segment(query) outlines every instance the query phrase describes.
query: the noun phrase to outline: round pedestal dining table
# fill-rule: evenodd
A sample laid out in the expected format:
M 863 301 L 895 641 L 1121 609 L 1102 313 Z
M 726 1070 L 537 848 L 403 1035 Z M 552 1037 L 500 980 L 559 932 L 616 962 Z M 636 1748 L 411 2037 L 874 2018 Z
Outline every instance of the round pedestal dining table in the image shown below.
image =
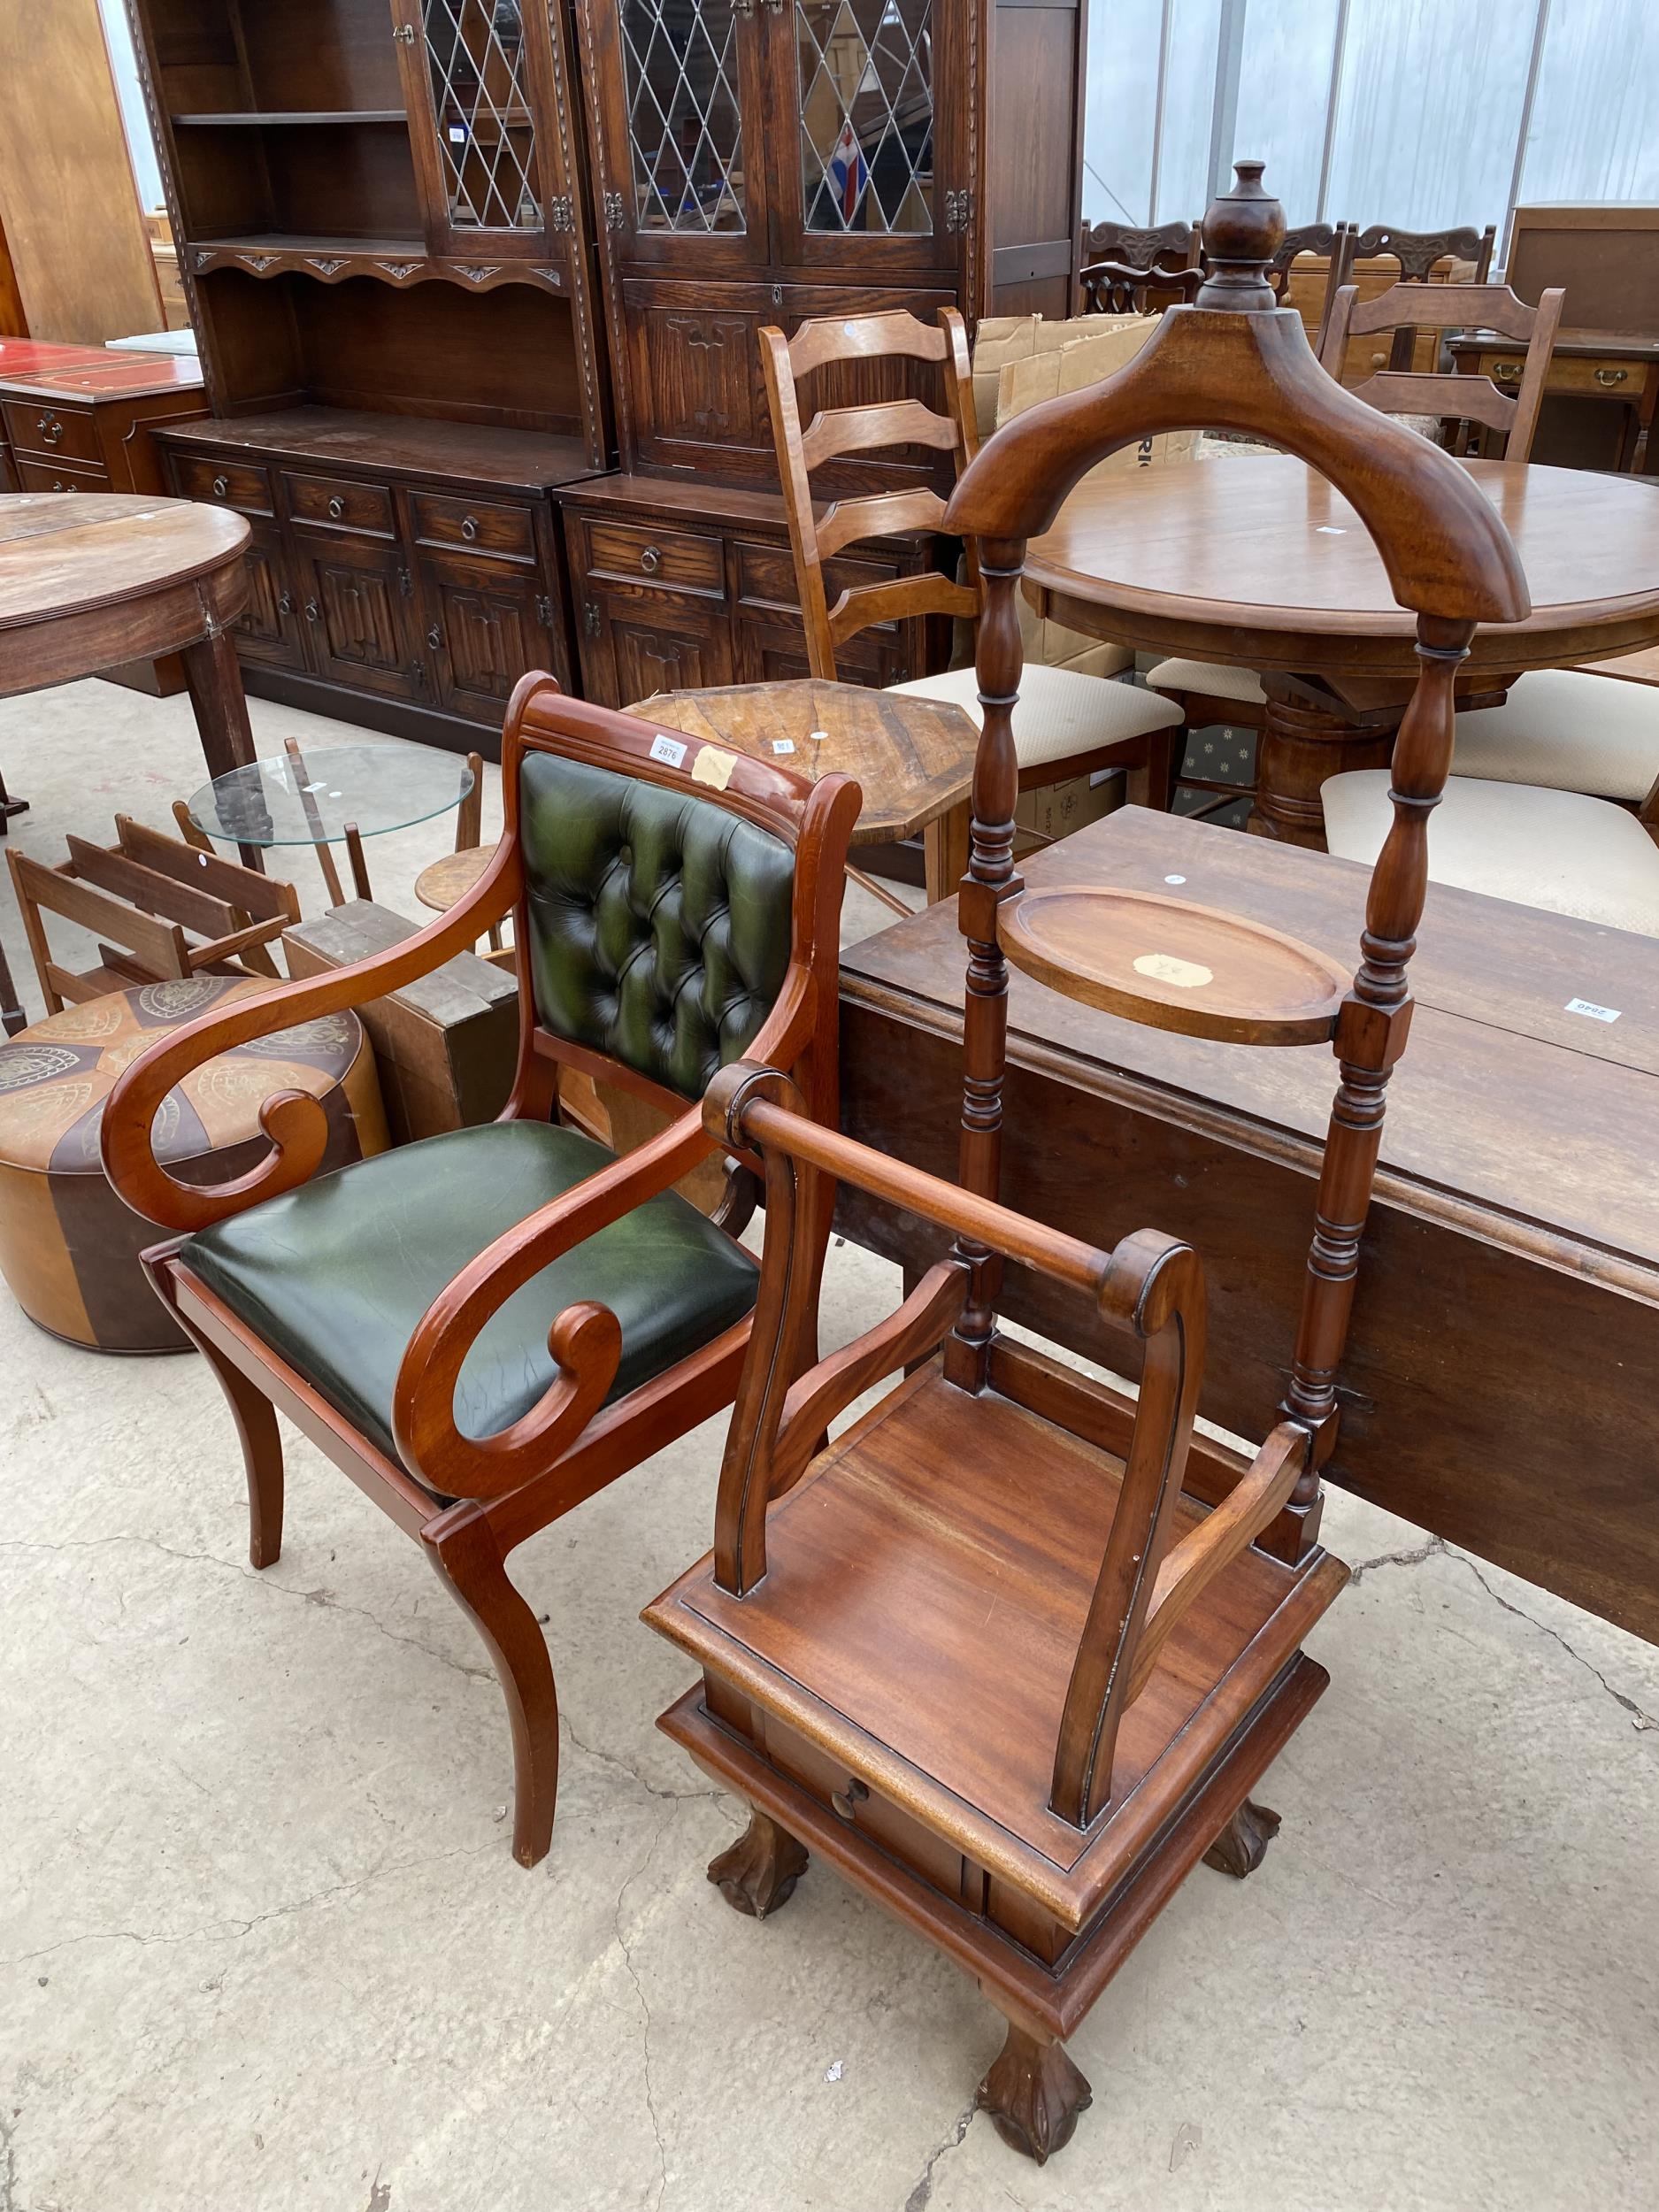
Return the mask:
M 1075 630 L 1148 651 L 1246 668 L 1260 674 L 1267 696 L 1250 829 L 1259 834 L 1323 849 L 1322 783 L 1344 770 L 1385 766 L 1416 676 L 1415 618 L 1394 601 L 1380 559 L 1354 510 L 1325 480 L 1294 457 L 1273 454 L 1230 457 L 1101 474 L 1074 489 L 1052 529 L 1028 547 L 1025 589 L 1037 609 Z M 1528 670 L 1610 659 L 1659 643 L 1659 488 L 1625 476 L 1474 459 L 1463 464 L 1509 527 L 1528 580 L 1532 613 L 1522 624 L 1479 629 L 1458 689 L 1461 706 L 1497 704 L 1515 678 Z

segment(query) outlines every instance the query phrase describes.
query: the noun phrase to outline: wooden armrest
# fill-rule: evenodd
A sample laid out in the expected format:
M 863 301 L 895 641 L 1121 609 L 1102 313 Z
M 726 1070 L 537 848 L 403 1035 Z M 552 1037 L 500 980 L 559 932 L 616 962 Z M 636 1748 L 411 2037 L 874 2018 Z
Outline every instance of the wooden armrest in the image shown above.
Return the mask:
M 1308 1441 L 1304 1430 L 1283 1423 L 1271 1432 L 1246 1474 L 1225 1500 L 1166 1555 L 1160 1567 L 1131 1669 L 1126 1702 L 1133 1702 L 1146 1685 L 1167 1637 L 1206 1587 L 1270 1525 L 1290 1497 L 1305 1461 Z
M 567 1251 L 675 1183 L 713 1148 L 695 1107 L 625 1157 L 600 1170 L 504 1233 L 474 1258 L 440 1294 L 415 1329 L 400 1367 L 393 1398 L 393 1431 L 403 1462 L 433 1488 L 454 1496 L 486 1499 L 502 1496 L 550 1466 L 603 1404 L 615 1378 L 621 1350 L 619 1326 L 609 1309 L 584 1301 L 563 1310 L 549 1327 L 549 1349 L 562 1372 L 537 1404 L 508 1428 L 483 1438 L 465 1436 L 455 1425 L 454 1397 L 462 1366 L 483 1327 L 517 1290 Z
M 177 1180 L 156 1161 L 152 1140 L 153 1119 L 168 1094 L 192 1069 L 250 1039 L 341 1011 L 402 987 L 471 946 L 488 926 L 507 914 L 521 887 L 518 847 L 503 841 L 482 877 L 469 895 L 427 928 L 382 955 L 320 977 L 289 982 L 208 1014 L 156 1044 L 118 1078 L 104 1116 L 101 1136 L 104 1165 L 117 1191 L 132 1209 L 172 1232 L 194 1232 L 301 1184 L 315 1171 L 326 1148 L 327 1124 L 324 1106 L 308 1094 L 289 1090 L 275 1094 L 261 1110 L 260 1125 L 274 1148 L 256 1168 L 230 1183 L 203 1188 Z
M 403 1462 L 433 1487 L 454 1496 L 488 1499 L 503 1495 L 551 1466 L 603 1405 L 614 1380 L 620 1354 L 620 1332 L 611 1310 L 588 1301 L 571 1306 L 554 1319 L 548 1347 L 561 1372 L 536 1406 L 505 1430 L 486 1438 L 465 1437 L 455 1425 L 454 1396 L 461 1369 L 475 1340 L 494 1314 L 530 1279 L 568 1250 L 672 1185 L 720 1145 L 693 1106 L 642 1144 L 503 1233 L 449 1283 L 422 1317 L 405 1352 L 394 1392 L 393 1429 Z M 810 969 L 792 964 L 756 1044 L 787 1061 L 797 1058 L 811 1038 L 818 995 Z

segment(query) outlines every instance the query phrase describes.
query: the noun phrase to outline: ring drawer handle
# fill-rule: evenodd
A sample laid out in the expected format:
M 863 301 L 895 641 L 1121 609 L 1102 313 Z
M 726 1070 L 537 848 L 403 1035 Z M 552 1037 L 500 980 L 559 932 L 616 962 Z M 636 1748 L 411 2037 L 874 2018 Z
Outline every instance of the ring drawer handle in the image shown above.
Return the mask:
M 314 599 L 310 599 L 305 603 L 304 612 L 306 619 L 313 624 L 320 618 L 320 610 L 318 602 Z
M 280 615 L 285 617 L 291 615 L 293 609 L 292 595 L 285 589 L 279 595 L 277 601 L 277 610 Z
M 426 641 L 429 648 L 435 652 L 442 649 L 443 641 L 442 630 L 439 625 L 434 623 L 429 628 L 426 634 Z
M 853 1777 L 849 1782 L 845 1792 L 833 1792 L 831 1798 L 832 1808 L 840 1818 L 848 1823 L 856 1820 L 857 1804 L 870 1796 L 869 1788 L 860 1780 Z
M 213 478 L 211 488 L 216 496 L 223 498 L 228 495 L 229 486 L 227 478 L 221 474 Z
M 345 503 L 341 496 L 334 496 L 328 502 L 327 511 L 330 518 L 337 520 L 343 517 L 345 511 Z
M 1518 383 L 1523 373 L 1523 365 L 1511 362 L 1501 362 L 1495 365 L 1492 373 L 1494 380 L 1502 383 Z
M 58 480 L 53 482 L 51 488 L 54 493 L 58 494 L 64 493 L 66 488 L 61 480 Z
M 61 440 L 63 434 L 63 423 L 53 415 L 48 413 L 40 418 L 37 426 L 46 442 L 55 444 Z
M 1606 388 L 1614 388 L 1628 380 L 1628 372 L 1624 367 L 1601 366 L 1595 371 L 1595 380 L 1599 385 Z
M 646 574 L 654 575 L 661 569 L 663 557 L 660 549 L 654 545 L 648 545 L 640 555 L 640 566 Z
M 460 532 L 463 538 L 470 542 L 476 540 L 479 534 L 479 525 L 474 516 L 469 515 L 463 518 L 460 526 Z

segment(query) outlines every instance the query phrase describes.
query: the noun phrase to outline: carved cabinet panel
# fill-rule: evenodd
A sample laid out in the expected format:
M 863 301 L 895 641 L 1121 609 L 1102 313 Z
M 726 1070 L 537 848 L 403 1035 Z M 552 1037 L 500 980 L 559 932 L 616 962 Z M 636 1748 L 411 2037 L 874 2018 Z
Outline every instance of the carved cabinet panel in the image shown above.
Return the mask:
M 426 645 L 432 657 L 439 704 L 450 711 L 499 726 L 512 687 L 528 670 L 549 668 L 554 663 L 550 633 L 553 610 L 541 577 L 504 564 L 427 551 L 420 556 L 419 570 Z
M 326 542 L 296 531 L 300 550 L 300 577 L 316 672 L 336 681 L 408 699 L 422 698 L 427 687 L 409 620 L 410 602 L 403 586 L 407 572 L 397 548 L 344 536 Z
M 731 640 L 725 607 L 597 589 L 588 586 L 582 611 L 580 641 L 584 695 L 603 703 L 626 707 L 663 691 L 718 686 L 734 680 Z
M 247 556 L 250 588 L 249 603 L 235 625 L 237 649 L 242 657 L 275 665 L 299 668 L 305 666 L 305 622 L 288 554 L 275 523 L 250 517 L 251 537 Z

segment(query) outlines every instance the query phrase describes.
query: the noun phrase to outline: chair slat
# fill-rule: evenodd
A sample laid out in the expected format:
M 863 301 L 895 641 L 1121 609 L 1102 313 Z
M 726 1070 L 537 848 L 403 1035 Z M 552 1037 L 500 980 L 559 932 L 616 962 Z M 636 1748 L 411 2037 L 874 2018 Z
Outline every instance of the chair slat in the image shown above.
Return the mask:
M 802 439 L 802 455 L 809 472 L 833 457 L 878 449 L 918 444 L 950 452 L 960 443 L 956 424 L 914 397 L 860 406 L 824 410 L 814 415 Z
M 826 559 L 849 544 L 865 537 L 879 537 L 916 530 L 936 530 L 941 526 L 946 503 L 931 488 L 920 488 L 909 491 L 879 494 L 834 503 L 818 521 L 816 534 L 819 558 Z
M 936 324 L 924 322 L 905 310 L 847 319 L 827 317 L 805 322 L 787 345 L 790 361 L 796 380 L 819 367 L 836 361 L 899 355 L 926 361 L 944 361 L 948 349 L 946 334 Z
M 979 614 L 979 595 L 971 587 L 959 584 L 938 571 L 846 588 L 830 610 L 828 618 L 832 641 L 837 646 L 873 624 L 897 621 L 933 612 L 973 620 Z
M 1517 401 L 1502 392 L 1487 377 L 1457 373 L 1410 373 L 1387 370 L 1376 373 L 1363 383 L 1350 388 L 1356 396 L 1389 415 L 1420 414 L 1473 421 L 1506 434 L 1512 428 Z

